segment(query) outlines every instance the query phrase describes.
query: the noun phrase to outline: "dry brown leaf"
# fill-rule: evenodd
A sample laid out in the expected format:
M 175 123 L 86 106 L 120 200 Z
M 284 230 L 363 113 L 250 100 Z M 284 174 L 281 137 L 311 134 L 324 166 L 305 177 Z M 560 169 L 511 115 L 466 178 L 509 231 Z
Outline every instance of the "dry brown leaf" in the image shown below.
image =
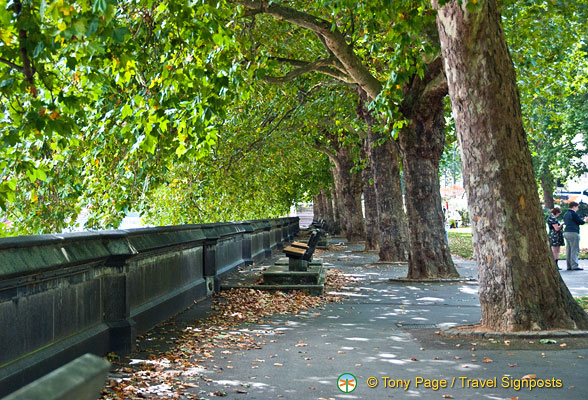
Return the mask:
M 418 359 L 414 357 L 410 358 L 411 361 L 418 361 Z
M 524 376 L 520 379 L 525 380 L 530 380 L 537 379 L 537 376 L 534 374 L 529 374 Z
M 493 360 L 487 357 L 486 357 L 481 361 L 484 363 L 489 363 L 493 362 Z
M 273 365 L 277 367 L 281 367 L 284 365 L 280 363 L 274 363 Z
M 446 394 L 442 395 L 442 398 L 453 399 L 453 396 L 451 395 Z
M 510 367 L 518 367 L 518 364 L 516 363 L 512 364 L 506 364 Z

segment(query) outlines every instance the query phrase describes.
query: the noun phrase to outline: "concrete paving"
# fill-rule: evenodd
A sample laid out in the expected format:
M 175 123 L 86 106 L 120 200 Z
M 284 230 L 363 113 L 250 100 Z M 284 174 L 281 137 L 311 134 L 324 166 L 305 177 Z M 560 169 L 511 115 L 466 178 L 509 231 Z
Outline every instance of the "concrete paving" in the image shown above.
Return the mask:
M 199 398 L 215 398 L 214 392 L 229 399 L 440 399 L 444 398 L 465 399 L 588 399 L 588 338 L 557 339 L 556 343 L 541 344 L 538 340 L 481 338 L 473 339 L 441 336 L 438 332 L 445 327 L 479 322 L 480 316 L 477 282 L 438 283 L 418 284 L 389 282 L 390 278 L 406 277 L 407 267 L 388 264 L 376 264 L 377 254 L 373 252 L 362 252 L 360 243 L 347 245 L 343 239 L 329 238 L 330 244 L 338 243 L 337 251 L 319 252 L 326 266 L 339 269 L 357 280 L 343 291 L 348 297 L 343 302 L 327 304 L 323 309 L 314 309 L 295 315 L 280 315 L 270 318 L 269 324 L 242 326 L 242 331 L 259 335 L 265 342 L 260 349 L 234 351 L 215 358 L 214 364 L 202 372 Z M 586 271 L 560 271 L 574 296 L 588 294 L 588 261 L 583 261 Z M 206 311 L 207 303 L 203 303 L 177 317 L 174 324 L 186 323 Z M 464 277 L 477 277 L 475 262 L 455 259 L 458 271 Z M 338 378 L 343 374 L 352 374 L 355 378 L 355 391 L 345 393 L 338 389 Z M 536 380 L 522 380 L 526 375 L 536 375 Z M 531 383 L 544 387 L 528 388 Z

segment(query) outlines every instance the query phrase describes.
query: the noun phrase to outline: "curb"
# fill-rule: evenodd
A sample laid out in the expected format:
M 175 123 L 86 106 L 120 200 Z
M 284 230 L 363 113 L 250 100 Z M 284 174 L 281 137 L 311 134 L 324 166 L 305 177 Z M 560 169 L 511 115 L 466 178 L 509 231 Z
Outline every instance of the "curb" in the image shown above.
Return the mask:
M 574 330 L 545 331 L 529 332 L 488 332 L 470 331 L 458 330 L 451 328 L 447 328 L 440 330 L 441 336 L 468 337 L 474 337 L 491 339 L 492 338 L 517 339 L 531 339 L 554 338 L 565 338 L 588 337 L 588 331 Z

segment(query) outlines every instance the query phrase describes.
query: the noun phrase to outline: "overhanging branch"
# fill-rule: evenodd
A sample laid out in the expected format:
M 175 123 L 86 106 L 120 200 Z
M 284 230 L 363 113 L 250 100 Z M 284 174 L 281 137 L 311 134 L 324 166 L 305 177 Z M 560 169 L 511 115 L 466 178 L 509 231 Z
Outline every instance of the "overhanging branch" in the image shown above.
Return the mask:
M 355 84 L 356 82 L 348 75 L 330 67 L 335 67 L 336 61 L 334 58 L 325 59 L 314 62 L 310 62 L 280 57 L 274 57 L 273 60 L 299 67 L 282 77 L 271 77 L 267 76 L 263 78 L 266 82 L 279 84 L 291 81 L 295 78 L 305 73 L 313 72 L 317 72 L 327 76 L 329 76 L 347 84 Z
M 23 72 L 23 67 L 16 64 L 10 61 L 3 58 L 0 58 L 0 62 L 5 64 L 12 68 L 12 69 L 16 70 L 20 72 Z
M 250 10 L 258 10 L 262 12 L 304 28 L 311 30 L 321 37 L 321 41 L 327 50 L 335 56 L 347 75 L 351 76 L 355 82 L 361 86 L 368 94 L 370 98 L 375 99 L 382 90 L 382 85 L 368 70 L 363 64 L 361 59 L 355 54 L 351 46 L 346 42 L 345 38 L 337 29 L 331 30 L 332 24 L 325 20 L 297 10 L 289 7 L 282 6 L 274 2 L 269 4 L 264 1 L 254 0 L 233 0 L 234 4 L 239 4 Z

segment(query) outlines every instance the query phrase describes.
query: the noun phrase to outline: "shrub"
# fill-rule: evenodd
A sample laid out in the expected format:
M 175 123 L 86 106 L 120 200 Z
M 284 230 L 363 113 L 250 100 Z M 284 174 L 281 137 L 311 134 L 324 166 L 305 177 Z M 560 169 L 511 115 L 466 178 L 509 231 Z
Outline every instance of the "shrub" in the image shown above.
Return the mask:
M 466 227 L 471 225 L 470 224 L 469 211 L 465 209 L 461 210 L 458 210 L 458 212 L 461 218 L 461 221 L 462 227 Z

